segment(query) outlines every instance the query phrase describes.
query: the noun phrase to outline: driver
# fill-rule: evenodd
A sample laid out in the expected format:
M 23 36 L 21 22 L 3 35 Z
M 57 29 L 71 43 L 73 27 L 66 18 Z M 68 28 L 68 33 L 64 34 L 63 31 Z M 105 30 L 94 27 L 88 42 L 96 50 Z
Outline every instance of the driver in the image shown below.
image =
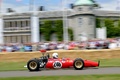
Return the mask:
M 53 59 L 58 59 L 58 53 L 53 53 L 52 55 Z

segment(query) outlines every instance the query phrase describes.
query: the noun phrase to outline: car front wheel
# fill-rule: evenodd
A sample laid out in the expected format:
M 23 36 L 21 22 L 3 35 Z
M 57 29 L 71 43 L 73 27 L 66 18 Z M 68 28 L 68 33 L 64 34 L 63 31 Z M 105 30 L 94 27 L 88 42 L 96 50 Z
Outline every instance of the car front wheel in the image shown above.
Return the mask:
M 31 59 L 33 60 L 29 60 L 27 64 L 27 69 L 28 67 L 29 71 L 39 71 L 39 63 L 37 59 Z
M 84 62 L 81 58 L 77 58 L 76 60 L 75 58 L 73 65 L 76 70 L 82 70 L 84 67 Z

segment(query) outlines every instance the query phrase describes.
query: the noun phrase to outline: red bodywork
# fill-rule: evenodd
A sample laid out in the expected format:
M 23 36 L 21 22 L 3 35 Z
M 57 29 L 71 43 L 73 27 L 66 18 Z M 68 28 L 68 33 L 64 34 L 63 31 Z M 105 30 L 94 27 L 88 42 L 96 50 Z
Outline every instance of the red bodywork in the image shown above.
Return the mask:
M 73 67 L 74 60 L 68 58 L 62 59 L 57 59 L 49 58 L 45 68 L 69 68 Z M 84 67 L 98 67 L 99 66 L 99 62 L 89 61 L 91 60 L 83 60 L 84 62 Z

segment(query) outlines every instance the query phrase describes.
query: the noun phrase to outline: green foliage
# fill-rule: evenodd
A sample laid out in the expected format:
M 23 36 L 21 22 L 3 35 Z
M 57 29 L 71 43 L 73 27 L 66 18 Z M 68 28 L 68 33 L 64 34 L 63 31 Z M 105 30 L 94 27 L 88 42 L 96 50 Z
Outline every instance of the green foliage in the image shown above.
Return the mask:
M 68 30 L 69 36 L 71 40 L 72 41 L 73 41 L 74 35 L 73 36 L 73 31 L 70 27 Z
M 108 38 L 119 37 L 120 35 L 120 20 L 117 21 L 118 23 L 119 24 L 115 26 L 114 24 L 114 20 L 107 18 L 105 20 L 104 18 L 105 25 L 107 29 L 107 36 Z M 99 18 L 96 18 L 96 28 L 101 28 L 101 26 L 102 28 L 101 23 Z
M 96 18 L 96 28 L 101 28 L 100 21 L 100 19 L 98 18 Z
M 120 19 L 118 22 L 118 26 L 120 29 Z
M 118 26 L 114 26 L 114 20 L 110 19 L 105 19 L 105 25 L 107 29 L 107 37 L 111 38 L 112 37 L 116 37 L 120 36 L 120 27 Z
M 63 21 L 61 20 L 57 20 L 51 21 L 53 20 L 46 20 L 48 21 L 43 21 L 44 24 L 40 25 L 40 29 L 41 35 L 42 33 L 45 37 L 45 40 L 48 41 L 50 41 L 51 34 L 54 33 L 58 36 L 57 37 L 58 41 L 62 41 L 63 39 Z M 73 34 L 72 29 L 68 29 L 69 31 L 70 38 L 73 40 Z
M 41 33 L 45 36 L 45 40 L 48 41 L 50 41 L 50 35 L 52 30 L 51 25 L 52 27 L 52 21 L 44 21 L 44 24 L 46 25 L 42 25 L 40 26 L 41 28 L 40 29 Z
M 27 64 L 26 63 L 25 61 L 23 62 L 17 62 L 13 61 L 9 62 L 5 61 L 4 62 L 0 62 L 0 67 L 1 65 L 0 71 L 16 71 L 21 70 L 21 71 L 26 70 L 28 69 L 23 67 Z M 7 67 L 6 65 L 7 63 Z
M 120 20 L 118 20 L 118 24 L 116 28 L 115 26 L 116 30 L 116 36 L 119 37 L 120 37 Z
M 113 37 L 114 33 L 113 26 L 114 28 L 114 24 L 113 20 L 109 19 L 105 19 L 105 25 L 107 29 L 107 37 Z
M 57 20 L 56 19 L 55 24 L 54 30 L 57 35 L 58 41 L 62 41 L 63 39 L 63 24 L 62 20 Z

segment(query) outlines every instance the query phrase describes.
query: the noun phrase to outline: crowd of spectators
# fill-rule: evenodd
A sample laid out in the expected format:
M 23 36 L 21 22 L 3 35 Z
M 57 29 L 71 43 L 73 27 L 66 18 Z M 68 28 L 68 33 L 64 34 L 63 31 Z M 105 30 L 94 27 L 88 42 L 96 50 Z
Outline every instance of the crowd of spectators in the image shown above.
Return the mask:
M 40 49 L 53 50 L 62 50 L 60 49 L 69 50 L 81 50 L 88 49 L 86 50 L 93 49 L 107 49 L 120 48 L 120 39 L 112 39 L 100 40 L 96 39 L 98 40 L 93 39 L 95 40 L 81 41 L 71 41 L 67 43 L 61 42 L 52 41 L 50 42 L 46 42 L 30 43 L 21 43 L 23 44 L 19 43 L 15 43 L 3 44 L 0 45 L 0 52 L 24 52 L 39 51 Z

